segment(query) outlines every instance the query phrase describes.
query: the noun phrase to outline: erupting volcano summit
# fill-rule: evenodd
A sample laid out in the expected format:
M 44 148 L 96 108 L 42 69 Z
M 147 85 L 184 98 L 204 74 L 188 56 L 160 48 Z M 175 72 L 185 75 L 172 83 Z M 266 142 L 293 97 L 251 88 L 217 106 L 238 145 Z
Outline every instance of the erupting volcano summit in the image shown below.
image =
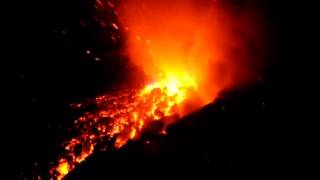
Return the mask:
M 64 150 L 55 166 L 51 168 L 50 173 L 52 179 L 61 179 L 94 152 L 97 145 L 105 141 L 114 142 L 114 148 L 121 148 L 130 140 L 135 140 L 152 121 L 163 121 L 167 125 L 175 121 L 168 117 L 176 116 L 180 117 L 198 109 L 215 100 L 221 91 L 246 84 L 257 78 L 256 73 L 259 68 L 259 58 L 261 58 L 263 47 L 261 32 L 259 25 L 261 21 L 252 7 L 246 7 L 240 11 L 230 4 L 217 0 L 122 0 L 114 2 L 103 0 L 96 0 L 98 10 L 107 8 L 112 9 L 117 18 L 117 22 L 107 22 L 120 32 L 125 40 L 122 55 L 128 57 L 132 63 L 141 69 L 151 81 L 140 89 L 128 89 L 95 98 L 94 103 L 98 109 L 85 113 L 73 123 L 80 134 L 64 143 Z

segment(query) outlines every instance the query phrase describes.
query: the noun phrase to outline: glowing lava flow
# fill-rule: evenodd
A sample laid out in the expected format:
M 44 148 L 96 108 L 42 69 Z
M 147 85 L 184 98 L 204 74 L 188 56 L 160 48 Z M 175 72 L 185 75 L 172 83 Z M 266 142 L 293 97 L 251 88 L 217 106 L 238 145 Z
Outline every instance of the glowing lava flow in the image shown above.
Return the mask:
M 79 136 L 72 139 L 66 143 L 65 148 L 66 153 L 59 159 L 58 165 L 51 170 L 51 175 L 55 178 L 59 180 L 71 171 L 80 163 L 93 153 L 96 145 L 107 139 L 110 141 L 114 140 L 114 147 L 119 148 L 126 144 L 128 140 L 135 139 L 150 122 L 171 116 L 177 113 L 177 106 L 184 102 L 188 95 L 195 87 L 193 81 L 184 81 L 174 78 L 167 78 L 148 85 L 140 91 L 127 91 L 114 94 L 107 96 L 103 96 L 95 98 L 95 103 L 98 107 L 97 111 L 93 113 L 87 113 L 75 121 L 75 127 L 81 131 Z

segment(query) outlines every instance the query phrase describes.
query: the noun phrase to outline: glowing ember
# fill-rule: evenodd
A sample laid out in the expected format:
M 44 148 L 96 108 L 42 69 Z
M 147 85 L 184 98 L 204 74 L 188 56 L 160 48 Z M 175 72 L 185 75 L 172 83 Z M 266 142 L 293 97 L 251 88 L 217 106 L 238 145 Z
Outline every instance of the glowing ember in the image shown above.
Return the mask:
M 214 100 L 222 90 L 241 85 L 254 77 L 251 59 L 256 60 L 260 58 L 261 42 L 254 28 L 259 20 L 251 18 L 256 16 L 249 13 L 233 15 L 232 10 L 217 1 L 207 0 L 200 0 L 196 1 L 190 0 L 164 0 L 160 1 L 148 0 L 132 0 L 128 1 L 122 0 L 115 4 L 109 1 L 97 0 L 97 8 L 103 10 L 107 8 L 112 8 L 117 16 L 119 22 L 111 24 L 112 28 L 121 32 L 126 37 L 125 52 L 132 62 L 143 70 L 154 82 L 147 85 L 141 89 L 135 90 L 130 89 L 96 98 L 94 103 L 97 107 L 96 111 L 88 112 L 75 121 L 75 128 L 79 131 L 79 135 L 66 142 L 64 146 L 65 152 L 60 158 L 57 165 L 51 169 L 50 173 L 53 179 L 61 179 L 94 152 L 96 146 L 105 142 L 113 142 L 115 148 L 120 148 L 130 140 L 137 139 L 148 125 L 153 121 L 162 120 L 175 115 L 182 116 L 193 110 L 197 109 Z M 250 53 L 250 48 L 254 49 L 255 53 Z M 78 104 L 74 107 L 82 107 L 82 104 Z M 160 132 L 166 134 L 165 129 Z
M 194 88 L 192 83 L 179 81 L 178 79 L 169 79 L 168 81 L 164 80 L 148 85 L 140 91 L 131 91 L 123 92 L 106 96 L 96 97 L 95 102 L 98 107 L 97 111 L 93 113 L 87 113 L 76 121 L 75 122 L 75 127 L 80 129 L 81 133 L 80 136 L 74 138 L 67 142 L 65 146 L 66 153 L 59 161 L 58 165 L 53 169 L 52 174 L 58 179 L 62 179 L 63 177 L 91 154 L 93 153 L 95 145 L 105 138 L 109 140 L 115 140 L 114 145 L 117 149 L 125 145 L 129 139 L 134 139 L 140 134 L 144 127 L 152 121 L 158 120 L 173 115 L 177 112 L 177 106 L 185 100 L 189 92 Z M 79 153 L 76 153 L 78 148 Z

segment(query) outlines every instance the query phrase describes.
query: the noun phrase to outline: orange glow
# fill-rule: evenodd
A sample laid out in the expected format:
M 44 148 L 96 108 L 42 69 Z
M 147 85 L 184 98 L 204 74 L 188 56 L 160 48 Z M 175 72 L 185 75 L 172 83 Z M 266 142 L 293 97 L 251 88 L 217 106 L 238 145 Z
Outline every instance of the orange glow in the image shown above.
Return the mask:
M 218 0 L 163 0 L 159 1 L 151 0 L 121 0 L 116 9 L 120 23 L 126 30 L 123 31 L 126 35 L 127 40 L 125 53 L 129 56 L 132 62 L 142 69 L 149 77 L 155 81 L 160 81 L 160 85 L 167 84 L 171 89 L 171 83 L 179 86 L 192 87 L 197 97 L 193 97 L 193 102 L 199 106 L 194 108 L 196 109 L 215 100 L 221 91 L 227 89 L 243 84 L 251 80 L 256 69 L 249 67 L 255 63 L 251 62 L 257 56 L 252 58 L 248 50 L 247 43 L 258 49 L 262 49 L 257 41 L 259 41 L 257 24 L 259 20 L 253 19 L 257 16 L 252 11 L 246 10 L 245 13 L 235 15 L 234 10 Z M 189 111 L 180 107 L 180 113 L 183 114 L 189 113 Z
M 247 83 L 255 77 L 255 69 L 252 60 L 260 58 L 258 50 L 253 57 L 247 47 L 248 43 L 257 50 L 261 49 L 260 42 L 255 29 L 256 25 L 254 15 L 250 13 L 240 14 L 235 16 L 232 10 L 219 1 L 207 0 L 163 0 L 159 1 L 151 0 L 120 0 L 118 4 L 114 4 L 109 1 L 98 0 L 98 7 L 104 6 L 115 9 L 119 22 L 110 24 L 113 28 L 120 31 L 126 38 L 125 53 L 135 65 L 142 69 L 151 81 L 141 89 L 129 89 L 95 98 L 94 103 L 97 107 L 96 111 L 86 113 L 75 121 L 75 128 L 79 131 L 79 135 L 65 143 L 65 153 L 61 155 L 59 162 L 52 170 L 51 176 L 56 179 L 61 179 L 94 152 L 95 146 L 107 140 L 113 142 L 115 148 L 121 148 L 130 140 L 136 140 L 147 126 L 153 121 L 163 120 L 166 126 L 171 123 L 164 120 L 174 115 L 183 116 L 215 100 L 221 91 Z M 166 134 L 165 128 L 158 133 Z M 74 106 L 81 108 L 82 104 Z

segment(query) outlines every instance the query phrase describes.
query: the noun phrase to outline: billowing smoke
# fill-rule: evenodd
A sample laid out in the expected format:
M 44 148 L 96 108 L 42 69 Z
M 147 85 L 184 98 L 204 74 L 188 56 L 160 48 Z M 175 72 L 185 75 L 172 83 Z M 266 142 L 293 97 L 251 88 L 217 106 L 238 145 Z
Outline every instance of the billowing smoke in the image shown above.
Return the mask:
M 198 104 L 195 106 L 201 106 L 213 101 L 218 95 L 223 90 L 246 84 L 256 77 L 260 67 L 264 49 L 262 39 L 261 25 L 257 10 L 250 1 L 240 1 L 236 4 L 231 1 L 205 0 L 162 0 L 158 1 L 152 0 L 121 0 L 116 7 L 118 19 L 123 27 L 123 32 L 127 38 L 125 51 L 133 63 L 140 67 L 151 78 L 156 81 L 162 78 L 173 79 L 182 83 L 188 83 L 193 85 L 194 92 L 192 104 Z

